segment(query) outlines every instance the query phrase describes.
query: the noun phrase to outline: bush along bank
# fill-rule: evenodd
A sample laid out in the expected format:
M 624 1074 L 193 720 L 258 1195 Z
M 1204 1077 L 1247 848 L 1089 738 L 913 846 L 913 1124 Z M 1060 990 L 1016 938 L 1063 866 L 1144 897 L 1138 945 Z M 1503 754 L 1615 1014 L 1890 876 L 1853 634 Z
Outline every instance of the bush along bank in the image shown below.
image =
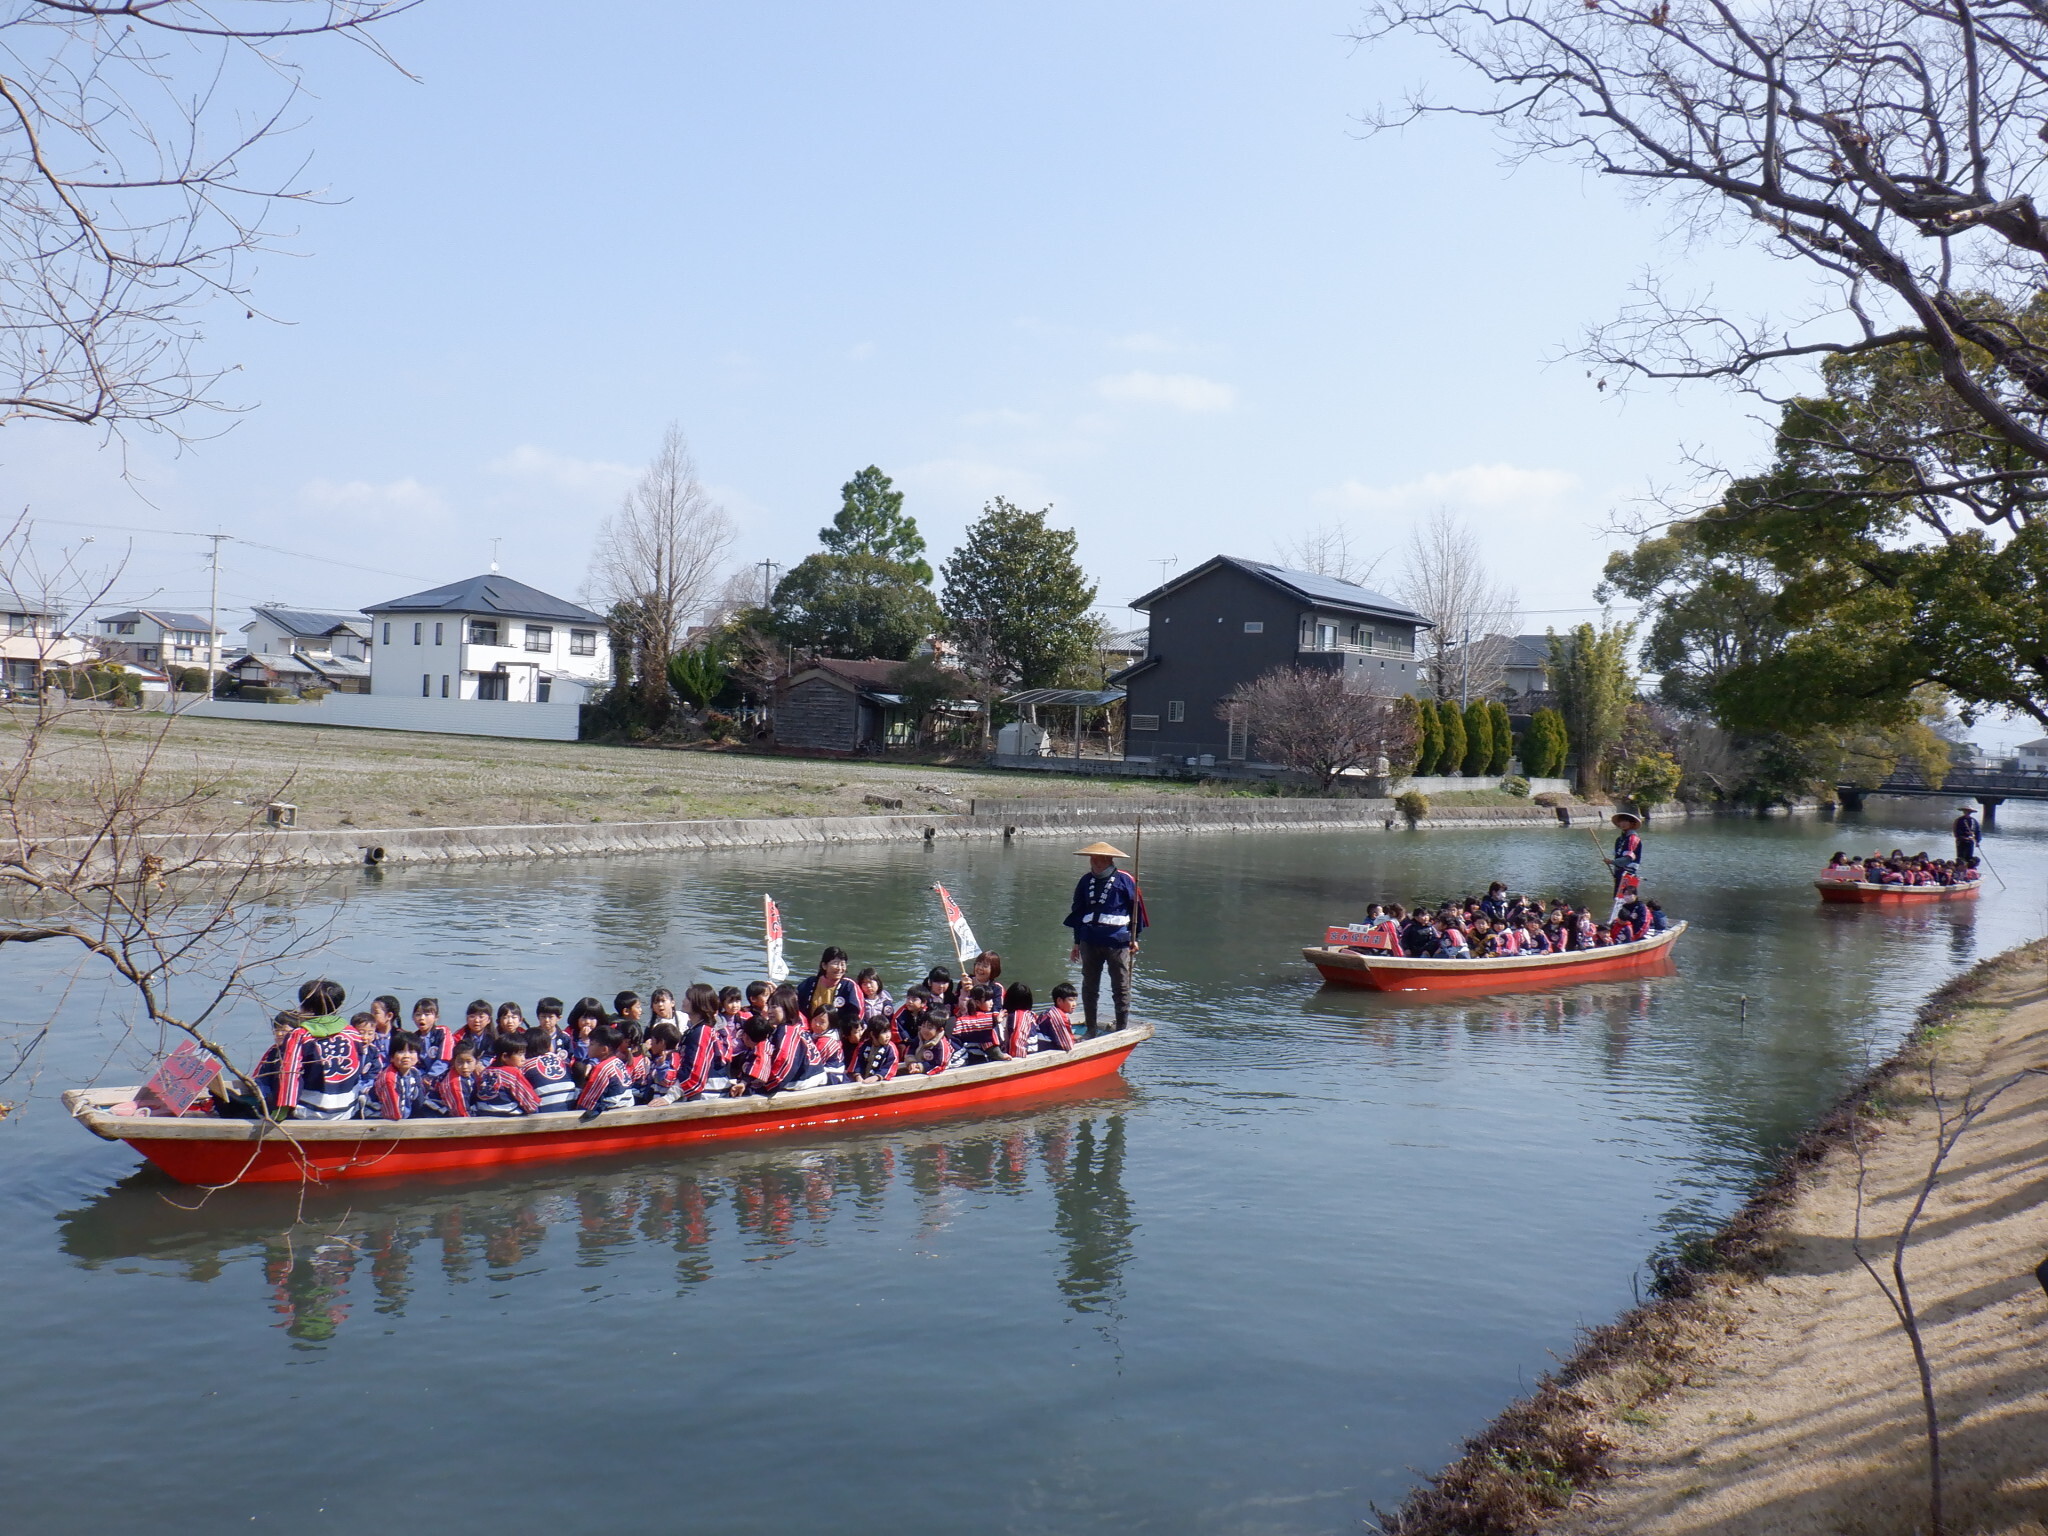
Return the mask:
M 1786 1535 L 1851 1528 L 1873 1532 L 1928 1530 L 1927 1458 L 1910 1348 L 1871 1278 L 1838 1251 L 1827 1265 L 1812 1264 L 1814 1247 L 1845 1248 L 1850 1194 L 1869 1257 L 1887 1271 L 1896 1215 L 1910 1204 L 1933 1144 L 1935 1117 L 1924 1105 L 1940 1068 L 1947 1125 L 1963 1102 L 1955 1059 L 1979 1048 L 2005 1074 L 2048 1057 L 2048 990 L 2041 983 L 2048 940 L 1989 959 L 1930 995 L 1895 1056 L 1863 1077 L 1776 1164 L 1742 1208 L 1713 1235 L 1653 1262 L 1653 1298 L 1609 1325 L 1587 1331 L 1574 1355 L 1464 1446 L 1459 1456 L 1379 1521 L 1387 1536 L 1528 1536 L 1537 1533 L 1764 1529 Z M 1973 1297 L 1938 1295 L 1934 1243 L 1994 1247 L 1997 1272 L 2021 1313 L 2045 1311 L 2028 1271 L 2041 1260 L 2030 1192 L 1998 1184 L 1943 1183 L 1940 1237 L 1925 1227 L 1905 1261 L 1922 1276 L 1921 1316 L 1937 1308 L 1944 1322 L 1929 1341 L 1933 1373 L 1946 1421 L 1967 1401 L 2018 1404 L 2048 1383 L 2048 1353 L 2019 1361 L 1998 1319 L 1990 1346 L 1964 1345 L 1954 1314 Z M 1980 1432 L 1952 1461 L 1949 1531 L 2008 1530 L 2005 1505 L 2026 1500 L 2040 1461 L 2010 1424 L 2002 1447 Z M 2038 1161 L 2039 1120 L 2048 1119 L 2048 1074 L 2027 1077 L 2032 1120 L 2016 1094 L 1998 1105 L 2007 1121 L 1970 1161 L 2025 1170 Z M 1824 1408 L 1773 1418 L 1775 1377 L 1810 1378 L 1829 1349 Z M 1987 1354 L 2001 1364 L 2001 1379 L 1987 1390 L 1969 1374 Z M 1755 1442 L 1736 1456 L 1718 1454 L 1742 1434 Z M 1704 1465 L 1707 1440 L 1719 1440 L 1713 1466 Z M 1846 1423 L 1831 1445 L 1828 1418 Z

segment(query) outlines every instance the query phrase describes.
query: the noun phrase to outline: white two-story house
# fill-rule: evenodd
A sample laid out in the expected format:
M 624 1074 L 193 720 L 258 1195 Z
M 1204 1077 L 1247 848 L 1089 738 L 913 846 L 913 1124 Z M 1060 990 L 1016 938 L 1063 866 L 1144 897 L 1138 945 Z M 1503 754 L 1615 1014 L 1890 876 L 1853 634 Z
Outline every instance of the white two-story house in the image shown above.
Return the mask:
M 291 609 L 277 604 L 263 604 L 251 608 L 252 620 L 240 627 L 249 654 L 317 654 L 367 661 L 370 648 L 370 624 L 361 614 L 349 615 Z
M 371 620 L 371 694 L 378 696 L 584 704 L 611 681 L 609 629 L 600 614 L 493 572 L 367 607 Z
M 134 609 L 99 617 L 101 648 L 111 659 L 150 667 L 208 665 L 217 663 L 225 631 L 216 631 L 206 617 L 174 611 Z
M 54 668 L 66 668 L 81 665 L 93 658 L 95 646 L 84 638 L 63 633 L 63 612 L 48 602 L 0 589 L 0 602 L 6 605 L 4 636 L 0 636 L 0 680 L 10 692 L 29 693 L 39 688 L 43 674 Z

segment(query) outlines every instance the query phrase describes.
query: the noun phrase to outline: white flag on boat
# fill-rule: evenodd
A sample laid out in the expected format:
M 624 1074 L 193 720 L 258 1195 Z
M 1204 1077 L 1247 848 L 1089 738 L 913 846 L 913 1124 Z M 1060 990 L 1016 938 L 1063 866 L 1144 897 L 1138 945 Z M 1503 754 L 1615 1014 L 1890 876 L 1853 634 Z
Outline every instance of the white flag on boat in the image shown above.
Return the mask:
M 784 932 L 780 911 L 772 896 L 764 895 L 766 972 L 768 981 L 778 984 L 786 980 L 791 975 L 784 956 Z
M 947 926 L 951 935 L 958 963 L 964 975 L 970 969 L 973 959 L 981 953 L 980 947 L 962 911 L 943 885 L 936 884 L 932 887 L 941 900 Z

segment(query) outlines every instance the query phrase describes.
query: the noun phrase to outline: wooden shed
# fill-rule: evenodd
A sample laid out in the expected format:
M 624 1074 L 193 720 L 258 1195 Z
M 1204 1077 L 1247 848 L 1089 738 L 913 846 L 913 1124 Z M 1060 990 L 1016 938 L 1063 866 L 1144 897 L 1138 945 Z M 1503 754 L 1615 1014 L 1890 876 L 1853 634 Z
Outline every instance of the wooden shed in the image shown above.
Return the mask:
M 888 690 L 888 682 L 900 663 L 894 661 L 818 659 L 777 684 L 772 707 L 772 723 L 776 744 L 801 750 L 849 753 L 880 749 L 907 739 L 906 712 L 902 698 Z

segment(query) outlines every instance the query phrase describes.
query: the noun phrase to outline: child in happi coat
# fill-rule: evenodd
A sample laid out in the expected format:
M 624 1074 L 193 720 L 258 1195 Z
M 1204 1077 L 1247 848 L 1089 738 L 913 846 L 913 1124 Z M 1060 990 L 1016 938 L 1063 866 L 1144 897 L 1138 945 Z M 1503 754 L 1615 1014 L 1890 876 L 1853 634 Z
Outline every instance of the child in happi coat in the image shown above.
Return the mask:
M 519 1033 L 522 1037 L 528 1026 L 521 1007 L 516 1001 L 508 1001 L 499 1005 L 496 1014 L 496 1028 L 499 1033 Z
M 372 1012 L 360 1011 L 349 1016 L 349 1025 L 363 1044 L 365 1082 L 373 1080 L 386 1064 L 390 1039 L 388 1030 L 380 1039 L 375 1031 Z
M 420 1054 L 416 1038 L 407 1032 L 395 1031 L 391 1034 L 387 1064 L 374 1080 L 362 1106 L 362 1117 L 392 1120 L 409 1119 L 421 1114 L 420 1105 L 429 1092 L 429 1079 L 420 1068 Z
M 567 1019 L 567 1031 L 571 1039 L 569 1050 L 572 1061 L 580 1066 L 587 1065 L 592 1058 L 590 1043 L 595 1029 L 610 1022 L 597 998 L 585 996 L 572 1006 Z
M 649 1005 L 651 1011 L 649 1023 L 650 1037 L 652 1026 L 657 1023 L 667 1022 L 675 1026 L 679 1034 L 684 1027 L 684 1021 L 679 1017 L 677 1001 L 672 990 L 666 987 L 658 987 L 650 994 Z
M 1019 1059 L 1031 1053 L 1031 1039 L 1037 1024 L 1033 993 L 1029 987 L 1021 983 L 1012 983 L 1004 992 L 996 1042 L 998 1056 L 1010 1059 Z
M 541 1102 L 525 1075 L 527 1047 L 525 1037 L 501 1033 L 497 1038 L 495 1058 L 490 1065 L 481 1067 L 475 1080 L 470 1112 L 479 1116 L 518 1116 L 537 1113 Z
M 538 1113 L 563 1112 L 571 1108 L 577 1093 L 577 1087 L 567 1049 L 558 1043 L 556 1033 L 544 1025 L 537 1024 L 528 1030 L 524 1041 L 525 1051 L 523 1075 L 538 1100 Z
M 273 1017 L 273 1042 L 259 1058 L 253 1076 L 265 1108 L 274 1112 L 278 1109 L 279 1079 L 283 1044 L 292 1032 L 305 1021 L 306 1015 L 296 1010 L 283 1010 Z
M 954 1052 L 962 1066 L 992 1059 L 998 1054 L 997 1037 L 999 1022 L 994 1011 L 994 1001 L 984 985 L 976 984 L 968 990 L 965 1012 L 954 1015 L 949 1033 Z
M 565 1059 L 572 1059 L 574 1042 L 563 1022 L 565 1004 L 558 998 L 549 995 L 538 1000 L 535 1006 L 535 1025 L 546 1030 L 550 1033 L 550 1050 L 559 1050 Z
M 591 1064 L 575 1103 L 586 1119 L 610 1111 L 634 1107 L 636 1100 L 630 1068 L 624 1057 L 625 1034 L 617 1025 L 605 1024 L 594 1029 L 589 1040 Z
M 338 1013 L 346 995 L 338 983 L 323 979 L 304 984 L 300 990 L 301 1012 L 307 1015 L 278 1046 L 277 1107 L 300 1119 L 330 1120 L 352 1118 L 368 1078 L 368 1056 L 362 1036 Z
M 806 1021 L 807 1036 L 806 1045 L 812 1062 L 823 1074 L 828 1085 L 846 1081 L 844 1046 L 835 1026 L 831 994 L 818 999 L 815 990 L 813 995 L 820 1005 Z
M 878 1015 L 865 1021 L 860 1044 L 850 1064 L 850 1075 L 859 1082 L 885 1082 L 894 1079 L 901 1065 L 902 1055 L 895 1041 L 893 1021 L 885 1015 Z
M 368 1010 L 367 1026 L 361 1030 L 380 1070 L 388 1060 L 393 1032 L 402 1028 L 401 1006 L 396 996 L 384 995 L 373 999 Z
M 738 987 L 726 986 L 718 990 L 718 1012 L 721 1019 L 729 1021 L 736 1027 L 746 1012 L 745 994 Z
M 685 1019 L 678 1055 L 678 1073 L 669 1095 L 676 1102 L 690 1102 L 705 1097 L 724 1097 L 731 1085 L 731 1061 L 743 1036 L 740 1026 L 733 1020 L 731 1006 L 744 1000 L 737 989 L 728 987 L 717 993 L 704 982 L 687 987 L 683 1000 Z
M 487 1000 L 475 999 L 467 1006 L 464 1023 L 456 1038 L 457 1045 L 468 1045 L 475 1053 L 480 1064 L 488 1064 L 495 1054 L 495 1033 L 493 1027 L 493 1008 Z
M 421 1105 L 422 1112 L 445 1117 L 469 1117 L 476 1113 L 472 1105 L 482 1067 L 475 1048 L 468 1044 L 458 1044 L 453 1050 L 446 1073 L 430 1081 L 428 1098 Z
M 638 1103 L 671 1102 L 681 1065 L 680 1059 L 681 1031 L 672 1019 L 656 1019 L 650 1026 L 645 1054 L 647 1073 L 645 1082 L 636 1096 Z
M 418 1044 L 421 1057 L 421 1069 L 431 1080 L 445 1075 L 456 1040 L 456 1032 L 440 1023 L 438 999 L 423 996 L 415 1002 L 412 1009 L 412 1033 Z
M 895 1011 L 894 999 L 883 984 L 876 967 L 865 967 L 856 978 L 856 987 L 861 1000 L 861 1024 L 878 1014 L 886 1017 Z
M 1074 1041 L 1074 1014 L 1078 998 L 1078 989 L 1071 982 L 1061 982 L 1055 986 L 1051 995 L 1051 1006 L 1039 1019 L 1040 1038 L 1051 1040 L 1053 1045 L 1040 1045 L 1039 1049 L 1056 1048 L 1071 1051 Z
M 902 1069 L 904 1073 L 916 1075 L 937 1075 L 949 1069 L 954 1063 L 955 1058 L 951 1044 L 947 1037 L 945 1021 L 929 1013 L 919 1024 L 919 1042 L 914 1053 Z
M 643 1003 L 638 993 L 630 990 L 623 990 L 616 994 L 612 1010 L 615 1021 L 622 1026 L 628 1024 L 644 1027 Z
M 932 1012 L 933 998 L 927 987 L 920 983 L 909 988 L 903 1003 L 890 1019 L 892 1041 L 901 1053 L 907 1053 L 917 1042 L 919 1025 Z

